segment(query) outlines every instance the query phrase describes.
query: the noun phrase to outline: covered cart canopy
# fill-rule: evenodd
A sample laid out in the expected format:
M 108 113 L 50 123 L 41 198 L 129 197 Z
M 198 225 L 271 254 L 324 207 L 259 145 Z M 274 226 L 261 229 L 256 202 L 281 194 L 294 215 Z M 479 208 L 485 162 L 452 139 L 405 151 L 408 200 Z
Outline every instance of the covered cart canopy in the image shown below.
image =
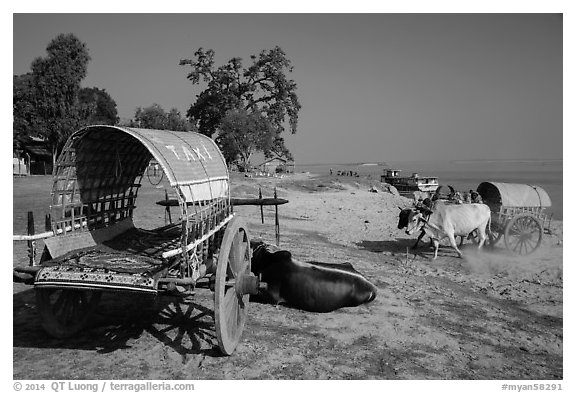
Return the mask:
M 478 186 L 477 191 L 480 195 L 485 203 L 491 206 L 514 207 L 520 207 L 539 208 L 551 206 L 551 201 L 549 196 L 544 189 L 538 186 L 523 184 L 488 182 L 483 182 Z
M 195 252 L 196 245 L 204 241 L 207 235 L 203 225 L 212 225 L 207 229 L 214 230 L 231 219 L 227 165 L 222 154 L 213 140 L 199 133 L 144 129 L 99 125 L 82 128 L 69 137 L 56 163 L 52 193 L 51 218 L 52 231 L 56 236 L 45 239 L 45 245 L 52 260 L 49 267 L 46 263 L 35 281 L 36 286 L 58 286 L 155 292 L 159 281 L 150 279 L 163 274 L 166 268 L 165 261 L 183 254 L 186 260 L 189 251 Z M 182 208 L 182 219 L 185 229 L 180 225 L 165 226 L 151 230 L 135 228 L 132 218 L 143 176 L 152 159 L 162 168 L 170 184 L 175 190 Z
M 228 171 L 223 155 L 213 140 L 197 133 L 97 125 L 83 128 L 71 135 L 65 145 L 54 170 L 52 210 L 53 231 L 58 234 L 77 228 L 91 230 L 131 217 L 141 179 L 151 159 L 154 158 L 164 171 L 170 184 L 175 190 L 181 203 L 195 203 L 229 198 L 229 180 Z

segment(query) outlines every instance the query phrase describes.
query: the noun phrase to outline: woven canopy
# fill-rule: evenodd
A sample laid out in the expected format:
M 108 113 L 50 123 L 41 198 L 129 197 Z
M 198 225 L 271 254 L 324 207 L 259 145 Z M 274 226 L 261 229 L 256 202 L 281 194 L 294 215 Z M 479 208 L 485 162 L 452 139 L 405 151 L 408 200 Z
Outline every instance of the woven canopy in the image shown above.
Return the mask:
M 197 133 L 97 125 L 83 128 L 72 134 L 66 142 L 54 168 L 54 181 L 52 191 L 51 218 L 52 231 L 59 237 L 63 235 L 69 239 L 67 244 L 62 240 L 55 241 L 60 251 L 70 251 L 81 245 L 85 247 L 104 242 L 130 229 L 134 225 L 132 220 L 142 179 L 151 164 L 155 170 L 161 168 L 175 191 L 182 208 L 182 219 L 187 226 L 183 236 L 189 243 L 204 233 L 197 222 L 205 220 L 213 223 L 229 214 L 229 178 L 226 163 L 219 149 L 212 139 Z M 91 231 L 89 239 L 79 232 Z
M 81 174 L 85 169 L 87 177 L 94 177 L 93 168 L 82 168 L 83 164 L 93 165 L 93 161 L 82 156 L 82 151 L 90 152 L 98 160 L 98 153 L 102 154 L 102 158 L 114 151 L 110 160 L 99 160 L 100 164 L 114 167 L 105 172 L 118 175 L 123 170 L 131 171 L 131 175 L 141 175 L 152 157 L 157 161 L 164 171 L 171 186 L 179 189 L 184 200 L 190 202 L 226 197 L 228 193 L 228 170 L 223 155 L 213 140 L 206 136 L 192 132 L 183 132 L 98 125 L 85 127 L 71 136 L 77 155 L 76 166 L 79 182 L 81 182 Z
M 544 189 L 538 186 L 523 184 L 484 182 L 478 186 L 477 190 L 484 202 L 490 205 L 499 205 L 505 207 L 550 207 L 552 204 L 549 196 Z

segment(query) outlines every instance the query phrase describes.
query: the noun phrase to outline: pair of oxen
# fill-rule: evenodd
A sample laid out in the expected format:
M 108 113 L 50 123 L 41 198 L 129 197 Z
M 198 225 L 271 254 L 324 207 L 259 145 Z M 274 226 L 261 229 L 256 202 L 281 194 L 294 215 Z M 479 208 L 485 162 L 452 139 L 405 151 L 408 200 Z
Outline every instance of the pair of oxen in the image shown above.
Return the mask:
M 406 228 L 405 232 L 410 235 L 420 231 L 420 235 L 412 248 L 416 248 L 419 242 L 425 235 L 429 236 L 434 246 L 434 259 L 437 258 L 440 241 L 445 238 L 449 239 L 452 248 L 462 257 L 462 253 L 456 244 L 455 237 L 461 236 L 460 247 L 465 237 L 477 238 L 479 250 L 487 240 L 487 233 L 490 234 L 491 214 L 490 208 L 482 203 L 460 204 L 446 204 L 441 201 L 430 202 L 426 199 L 423 203 L 409 209 L 400 209 L 398 229 Z

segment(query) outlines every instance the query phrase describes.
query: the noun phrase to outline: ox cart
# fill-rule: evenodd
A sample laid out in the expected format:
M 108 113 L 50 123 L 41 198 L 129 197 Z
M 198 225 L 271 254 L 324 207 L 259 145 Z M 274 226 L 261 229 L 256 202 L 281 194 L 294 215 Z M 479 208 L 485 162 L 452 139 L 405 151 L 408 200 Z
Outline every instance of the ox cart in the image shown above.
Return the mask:
M 214 319 L 218 345 L 224 354 L 231 355 L 240 339 L 246 320 L 250 294 L 255 294 L 264 285 L 251 271 L 251 255 L 250 240 L 246 225 L 241 218 L 234 214 L 229 191 L 229 172 L 222 154 L 211 138 L 192 132 L 178 132 L 108 126 L 88 126 L 72 134 L 67 141 L 55 165 L 49 223 L 50 230 L 44 233 L 17 237 L 30 244 L 40 239 L 44 239 L 45 247 L 38 265 L 32 255 L 32 265 L 14 269 L 14 280 L 34 285 L 37 304 L 43 326 L 49 334 L 61 338 L 73 335 L 84 327 L 105 291 L 124 291 L 153 294 L 193 294 L 196 287 L 208 287 L 214 292 Z M 142 179 L 151 160 L 164 172 L 176 196 L 180 220 L 152 230 L 136 228 L 132 219 Z
M 489 206 L 491 211 L 491 233 L 490 240 L 492 246 L 502 239 L 507 249 L 514 253 L 521 255 L 527 255 L 536 251 L 541 244 L 545 227 L 549 230 L 552 216 L 544 212 L 545 208 L 551 206 L 551 200 L 545 190 L 537 186 L 522 184 L 483 182 L 476 189 L 482 198 L 483 202 Z

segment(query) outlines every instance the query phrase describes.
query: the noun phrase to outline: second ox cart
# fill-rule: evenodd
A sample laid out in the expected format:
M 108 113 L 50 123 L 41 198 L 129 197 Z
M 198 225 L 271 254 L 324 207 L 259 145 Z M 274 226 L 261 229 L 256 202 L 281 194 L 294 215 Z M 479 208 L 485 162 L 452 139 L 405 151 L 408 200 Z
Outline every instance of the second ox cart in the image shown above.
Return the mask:
M 521 255 L 531 254 L 539 248 L 542 242 L 544 231 L 550 227 L 552 216 L 546 213 L 545 209 L 551 206 L 551 199 L 544 189 L 538 186 L 523 184 L 492 182 L 483 182 L 476 189 L 482 198 L 483 202 L 489 206 L 491 211 L 491 229 L 492 235 L 490 239 L 491 243 L 495 244 L 502 239 L 507 249 L 514 253 Z

